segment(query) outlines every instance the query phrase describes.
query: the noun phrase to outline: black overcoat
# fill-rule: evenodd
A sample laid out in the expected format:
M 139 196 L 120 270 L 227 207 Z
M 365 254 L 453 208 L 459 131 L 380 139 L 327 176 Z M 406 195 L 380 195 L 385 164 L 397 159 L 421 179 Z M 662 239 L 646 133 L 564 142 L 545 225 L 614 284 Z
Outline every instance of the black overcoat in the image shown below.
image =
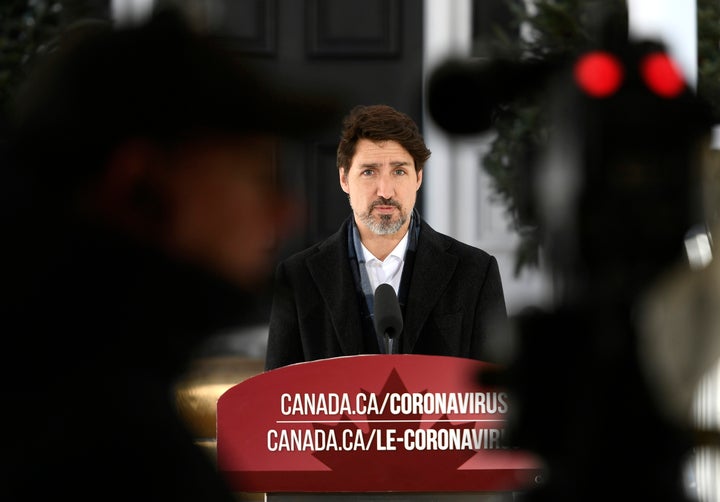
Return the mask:
M 488 340 L 492 332 L 501 333 L 507 326 L 507 314 L 501 278 L 496 258 L 485 251 L 438 232 L 422 219 L 414 265 L 411 275 L 404 317 L 404 329 L 400 336 L 399 349 L 400 353 L 454 356 L 489 361 Z M 324 240 L 291 256 L 279 264 L 276 271 L 274 296 L 270 318 L 266 365 L 267 370 L 295 363 L 333 357 L 379 352 L 377 344 L 368 343 L 363 335 L 362 299 L 357 293 L 348 256 L 348 218 L 336 233 Z

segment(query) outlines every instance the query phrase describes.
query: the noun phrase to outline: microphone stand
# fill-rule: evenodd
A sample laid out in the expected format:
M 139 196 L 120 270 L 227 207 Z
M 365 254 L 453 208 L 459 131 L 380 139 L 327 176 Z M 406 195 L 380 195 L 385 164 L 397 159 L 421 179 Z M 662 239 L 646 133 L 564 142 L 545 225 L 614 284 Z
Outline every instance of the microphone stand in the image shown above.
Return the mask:
M 394 338 L 395 334 L 393 329 L 389 329 L 384 332 L 385 348 L 387 354 L 391 354 L 395 353 L 396 348 L 394 346 Z

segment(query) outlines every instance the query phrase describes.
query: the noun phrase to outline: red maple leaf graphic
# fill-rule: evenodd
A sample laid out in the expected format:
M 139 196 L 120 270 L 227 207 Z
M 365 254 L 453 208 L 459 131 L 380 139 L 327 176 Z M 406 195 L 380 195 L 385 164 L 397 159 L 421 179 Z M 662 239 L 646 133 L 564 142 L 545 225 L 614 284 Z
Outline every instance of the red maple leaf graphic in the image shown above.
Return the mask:
M 319 460 L 338 474 L 356 477 L 360 474 L 369 479 L 411 479 L 418 474 L 418 466 L 422 464 L 424 472 L 432 472 L 435 479 L 452 478 L 454 472 L 469 459 L 476 454 L 476 450 L 462 449 L 439 450 L 435 449 L 408 449 L 403 439 L 407 430 L 417 430 L 423 427 L 422 414 L 393 415 L 387 405 L 382 413 L 367 413 L 367 429 L 362 429 L 362 438 L 374 437 L 374 441 L 368 448 L 351 456 L 342 451 L 322 451 L 312 454 Z M 337 425 L 313 424 L 314 429 L 333 430 L 337 437 L 347 434 L 353 437 L 361 431 L 360 427 L 344 413 Z M 383 402 L 386 395 L 407 393 L 408 389 L 394 368 L 389 375 L 378 397 L 378 401 Z M 446 414 L 432 424 L 432 429 L 471 429 L 475 426 L 474 422 L 451 424 Z M 391 450 L 388 436 L 402 439 L 391 444 L 396 448 Z M 360 389 L 366 396 L 370 394 L 366 389 Z M 358 470 L 361 462 L 363 470 Z M 420 391 L 423 395 L 427 390 Z

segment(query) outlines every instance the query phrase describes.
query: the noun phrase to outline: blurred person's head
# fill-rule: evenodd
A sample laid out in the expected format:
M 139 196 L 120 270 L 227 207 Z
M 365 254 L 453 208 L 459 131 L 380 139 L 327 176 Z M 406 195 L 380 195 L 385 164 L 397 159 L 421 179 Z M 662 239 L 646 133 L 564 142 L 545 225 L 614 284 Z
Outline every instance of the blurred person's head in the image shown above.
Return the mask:
M 362 236 L 364 227 L 377 235 L 402 235 L 409 224 L 409 219 L 415 206 L 418 191 L 422 183 L 424 165 L 431 153 L 427 148 L 416 124 L 409 116 L 386 105 L 372 105 L 354 107 L 344 119 L 340 141 L 337 151 L 337 163 L 341 188 L 347 193 L 357 223 L 360 227 Z
M 56 221 L 84 221 L 103 225 L 158 248 L 180 260 L 203 267 L 244 284 L 265 276 L 272 262 L 272 253 L 285 227 L 291 210 L 277 178 L 278 141 L 285 136 L 301 136 L 327 120 L 330 102 L 313 97 L 281 94 L 209 37 L 192 31 L 178 13 L 162 10 L 140 27 L 118 28 L 98 20 L 75 24 L 58 42 L 55 50 L 37 67 L 16 102 L 11 154 L 30 199 L 23 202 L 30 211 Z

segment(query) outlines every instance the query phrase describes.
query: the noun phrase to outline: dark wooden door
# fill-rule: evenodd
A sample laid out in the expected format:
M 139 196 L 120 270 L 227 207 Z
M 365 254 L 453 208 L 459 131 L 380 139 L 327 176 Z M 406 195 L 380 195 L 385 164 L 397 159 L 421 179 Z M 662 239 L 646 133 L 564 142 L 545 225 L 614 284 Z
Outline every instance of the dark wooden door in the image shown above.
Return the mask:
M 353 105 L 381 103 L 388 104 L 412 116 L 422 128 L 422 92 L 423 0 L 222 0 L 223 9 L 214 13 L 213 28 L 239 55 L 274 76 L 278 86 L 286 85 L 289 93 L 296 88 L 333 89 L 342 99 L 341 110 L 328 127 L 304 142 L 286 142 L 281 161 L 282 180 L 305 202 L 303 230 L 285 242 L 281 256 L 303 248 L 331 234 L 350 213 L 347 197 L 339 186 L 335 157 L 342 117 Z

